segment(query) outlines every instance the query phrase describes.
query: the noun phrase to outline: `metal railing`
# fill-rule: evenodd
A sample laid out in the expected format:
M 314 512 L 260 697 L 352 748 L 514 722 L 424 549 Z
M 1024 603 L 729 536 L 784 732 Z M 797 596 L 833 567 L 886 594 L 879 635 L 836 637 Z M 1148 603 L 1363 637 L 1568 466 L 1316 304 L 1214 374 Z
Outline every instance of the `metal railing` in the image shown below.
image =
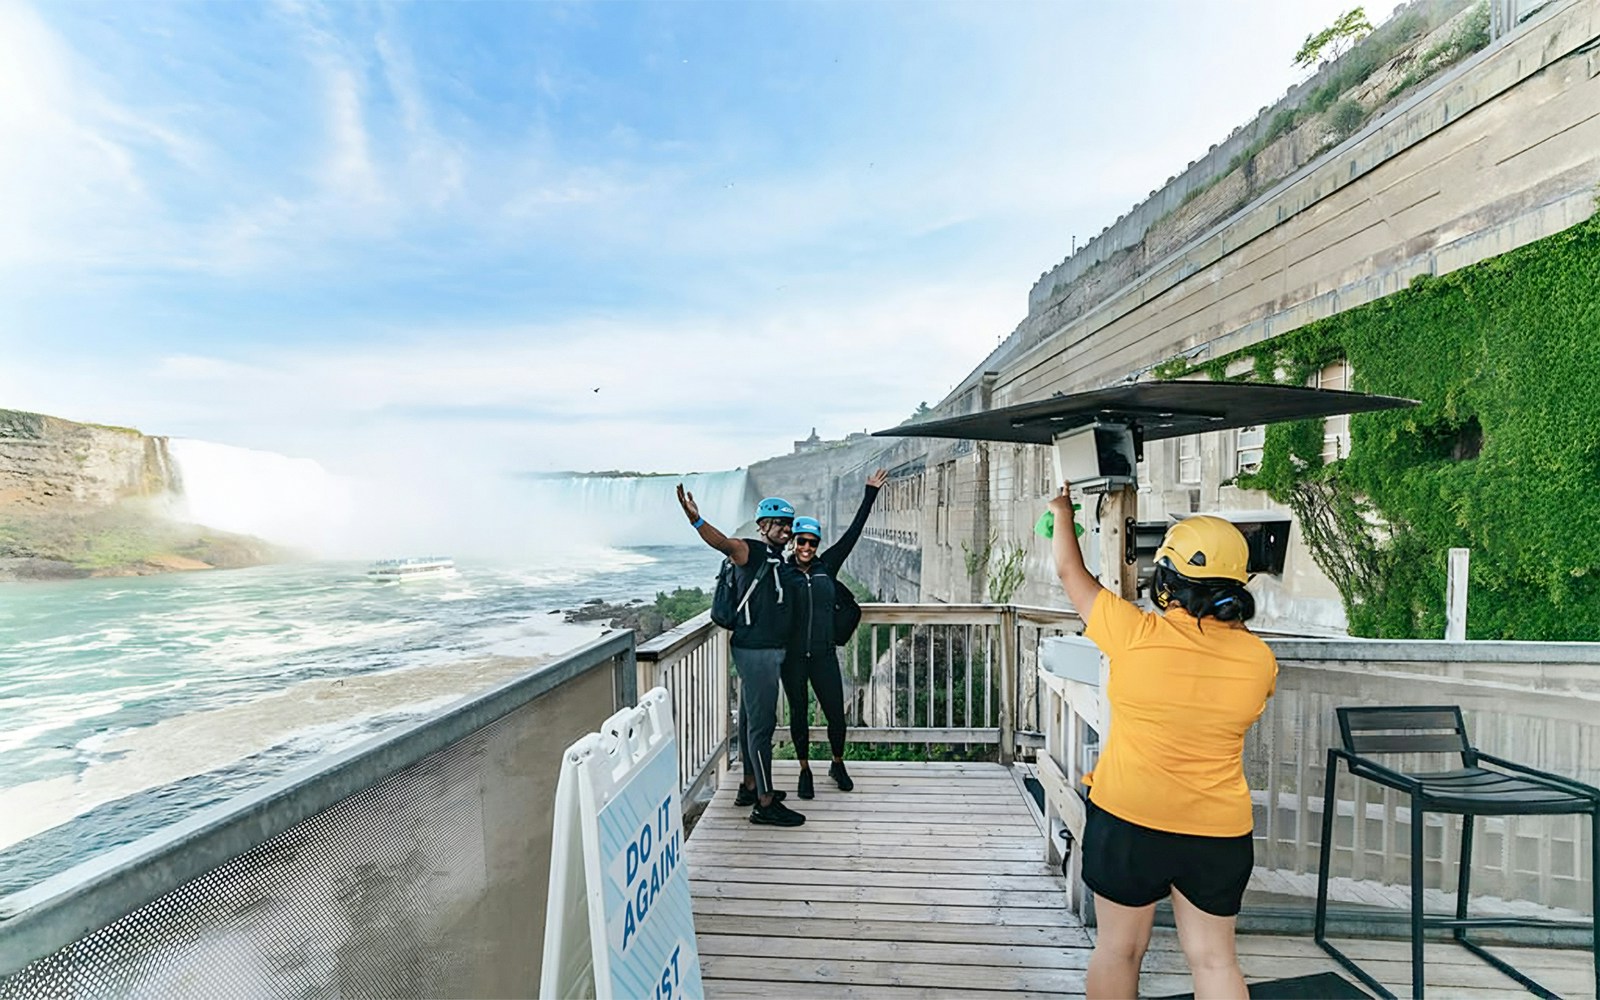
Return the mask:
M 70 869 L 0 901 L 0 998 L 87 996 L 303 995 L 500 995 L 523 992 L 538 976 L 551 836 L 548 819 L 562 750 L 637 697 L 633 637 L 626 632 L 596 640 L 541 668 Z

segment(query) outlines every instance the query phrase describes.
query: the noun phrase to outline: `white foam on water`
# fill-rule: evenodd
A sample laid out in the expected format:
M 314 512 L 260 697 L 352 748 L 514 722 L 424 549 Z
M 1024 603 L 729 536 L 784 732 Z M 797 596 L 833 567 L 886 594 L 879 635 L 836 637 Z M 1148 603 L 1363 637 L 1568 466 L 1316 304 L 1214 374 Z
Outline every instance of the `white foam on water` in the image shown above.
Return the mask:
M 4 729 L 0 729 L 0 752 L 12 751 L 47 742 L 44 738 L 52 732 L 70 728 L 86 720 L 115 714 L 123 708 L 123 692 L 119 690 L 117 700 L 86 702 L 82 695 L 68 695 L 23 699 L 0 699 L 0 717 L 9 720 Z

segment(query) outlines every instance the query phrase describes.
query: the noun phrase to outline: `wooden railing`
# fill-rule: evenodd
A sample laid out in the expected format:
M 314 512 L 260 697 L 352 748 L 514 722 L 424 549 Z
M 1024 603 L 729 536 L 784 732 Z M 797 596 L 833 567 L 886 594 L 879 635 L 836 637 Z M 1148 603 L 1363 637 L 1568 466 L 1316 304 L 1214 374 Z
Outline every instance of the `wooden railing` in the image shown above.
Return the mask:
M 930 605 L 865 604 L 861 627 L 838 655 L 846 686 L 846 713 L 852 742 L 993 745 L 1000 760 L 1010 762 L 1017 752 L 1041 745 L 1037 647 L 1041 636 L 1078 628 L 1074 614 L 1056 609 L 991 605 Z M 724 765 L 731 742 L 731 698 L 735 693 L 727 631 L 716 628 L 704 614 L 638 647 L 638 690 L 662 686 L 672 693 L 679 726 L 680 778 L 688 799 L 702 790 L 713 772 Z M 787 740 L 787 703 L 782 704 L 777 738 Z
M 838 651 L 846 688 L 846 720 L 852 742 L 993 745 L 1001 762 L 1011 763 L 1018 750 L 1038 745 L 1038 641 L 1041 636 L 1078 623 L 1076 617 L 1067 611 L 997 605 L 901 604 L 864 604 L 862 624 L 849 644 Z M 781 713 L 780 739 L 787 739 L 788 704 Z M 812 703 L 813 723 L 823 721 Z
M 730 703 L 731 678 L 728 640 L 731 633 L 712 624 L 707 611 L 672 630 L 641 644 L 636 651 L 637 686 L 640 693 L 662 686 L 671 694 L 677 731 L 680 784 L 686 803 L 714 788 L 726 764 L 732 726 Z

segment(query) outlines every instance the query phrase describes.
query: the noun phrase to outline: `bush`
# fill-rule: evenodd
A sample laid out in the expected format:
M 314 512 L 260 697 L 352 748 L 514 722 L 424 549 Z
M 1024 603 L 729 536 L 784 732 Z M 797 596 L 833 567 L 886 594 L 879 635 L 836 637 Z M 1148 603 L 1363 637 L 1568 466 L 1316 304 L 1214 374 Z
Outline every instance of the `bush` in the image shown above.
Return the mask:
M 1352 416 L 1350 457 L 1323 466 L 1320 420 L 1269 426 L 1261 471 L 1239 479 L 1244 488 L 1265 490 L 1301 513 L 1320 513 L 1327 537 L 1306 537 L 1318 564 L 1340 588 L 1352 634 L 1383 637 L 1438 638 L 1443 632 L 1447 549 L 1471 548 L 1469 637 L 1479 639 L 1600 641 L 1600 561 L 1588 536 L 1600 517 L 1600 349 L 1600 214 L 1561 233 L 1445 276 L 1416 280 L 1410 288 L 1198 367 L 1219 380 L 1235 358 L 1254 357 L 1254 380 L 1269 380 L 1281 367 L 1286 382 L 1304 384 L 1306 375 L 1339 356 L 1349 358 L 1358 390 L 1420 400 L 1420 407 Z
M 1329 125 L 1337 137 L 1341 140 L 1355 133 L 1367 119 L 1367 110 L 1355 99 L 1345 99 L 1335 104 L 1329 115 Z
M 658 592 L 655 598 L 655 608 L 665 618 L 675 624 L 680 624 L 708 609 L 711 603 L 711 595 L 698 588 L 677 588 L 670 594 Z

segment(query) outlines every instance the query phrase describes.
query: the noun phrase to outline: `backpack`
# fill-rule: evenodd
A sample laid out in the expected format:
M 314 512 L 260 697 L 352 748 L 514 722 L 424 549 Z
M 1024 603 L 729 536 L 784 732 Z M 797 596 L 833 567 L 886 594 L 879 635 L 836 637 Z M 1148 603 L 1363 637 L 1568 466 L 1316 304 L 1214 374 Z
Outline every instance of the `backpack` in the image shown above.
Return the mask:
M 742 611 L 746 625 L 752 624 L 748 604 L 756 588 L 774 563 L 768 558 L 741 597 L 737 590 L 738 567 L 725 557 L 720 567 L 714 590 L 710 613 L 713 623 L 723 628 L 732 630 Z
M 834 578 L 835 603 L 833 610 L 833 640 L 836 647 L 847 644 L 859 624 L 862 616 L 862 611 L 853 593 L 842 581 Z

